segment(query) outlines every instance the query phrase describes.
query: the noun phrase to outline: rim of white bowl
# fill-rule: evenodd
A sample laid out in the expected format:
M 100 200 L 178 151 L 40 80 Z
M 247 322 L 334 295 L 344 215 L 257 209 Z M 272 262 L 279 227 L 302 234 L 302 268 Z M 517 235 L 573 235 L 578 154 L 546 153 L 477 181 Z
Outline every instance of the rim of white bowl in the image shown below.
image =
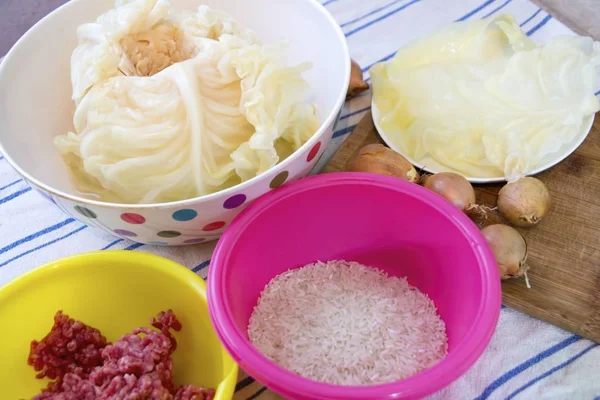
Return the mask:
M 261 179 L 266 173 L 285 168 L 292 163 L 298 156 L 318 142 L 325 129 L 334 123 L 338 113 L 345 101 L 346 90 L 342 90 L 339 94 L 334 106 L 329 112 L 324 120 L 308 141 L 284 160 L 271 168 L 246 181 L 232 187 L 214 193 L 183 200 L 171 202 L 139 204 L 105 202 L 86 198 L 66 193 L 44 183 L 33 177 L 18 165 L 5 150 L 0 139 L 0 152 L 11 166 L 28 181 L 54 195 L 74 202 L 87 204 L 107 208 L 134 209 L 150 209 L 178 207 L 208 201 L 245 189 Z M 333 28 L 342 47 L 342 52 L 346 60 L 343 73 L 346 88 L 349 84 L 351 68 L 351 62 L 349 50 L 344 33 L 339 25 L 323 5 L 316 0 L 307 0 L 327 19 Z M 0 79 L 2 81 L 6 63 L 12 58 L 16 48 L 29 36 L 52 18 L 75 4 L 90 0 L 71 0 L 48 14 L 33 26 L 14 44 L 6 55 L 0 59 Z
M 445 167 L 445 169 L 437 169 L 428 167 L 424 164 L 418 161 L 403 151 L 403 149 L 392 141 L 389 135 L 381 127 L 379 123 L 380 112 L 376 105 L 373 97 L 371 104 L 372 115 L 372 119 L 377 132 L 387 146 L 403 156 L 417 168 L 432 174 L 443 172 L 454 172 L 464 176 L 469 182 L 477 184 L 483 184 L 505 182 L 506 180 L 505 176 L 487 177 L 479 177 L 467 176 L 459 171 L 449 167 Z M 582 131 L 586 132 L 582 135 L 579 133 L 571 142 L 565 143 L 560 148 L 549 161 L 542 161 L 535 166 L 535 169 L 528 173 L 527 176 L 533 176 L 553 167 L 561 162 L 577 150 L 577 149 L 585 140 L 591 131 L 595 117 L 595 113 L 587 118 L 587 122 L 584 120 Z

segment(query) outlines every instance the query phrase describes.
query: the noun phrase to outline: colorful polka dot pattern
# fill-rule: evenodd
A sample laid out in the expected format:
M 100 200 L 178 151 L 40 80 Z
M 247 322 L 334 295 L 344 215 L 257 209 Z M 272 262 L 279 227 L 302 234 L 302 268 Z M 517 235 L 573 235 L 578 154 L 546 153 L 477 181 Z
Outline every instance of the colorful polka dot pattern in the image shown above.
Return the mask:
M 97 214 L 95 213 L 91 210 L 85 207 L 77 205 L 77 206 L 74 207 L 75 210 L 82 215 L 88 218 L 93 219 L 97 218 Z
M 190 221 L 196 218 L 198 214 L 194 209 L 181 209 L 172 214 L 173 220 L 181 222 Z M 140 214 L 134 213 L 124 213 L 120 215 L 121 220 L 132 225 L 140 225 L 146 223 L 146 218 Z M 245 203 L 247 196 L 243 194 L 236 194 L 225 201 L 223 205 L 224 209 L 233 209 L 238 207 Z M 97 214 L 89 208 L 77 205 L 73 207 L 78 213 L 88 218 L 93 219 L 97 218 Z M 215 221 L 204 226 L 202 230 L 206 232 L 214 231 L 222 228 L 227 224 L 223 221 Z M 181 232 L 174 230 L 163 230 L 155 234 L 159 237 L 166 238 L 175 238 L 181 236 Z M 112 230 L 113 234 L 130 238 L 137 237 L 138 234 L 130 230 L 120 228 Z M 195 244 L 204 242 L 207 238 L 199 237 L 184 240 L 183 244 Z M 168 242 L 160 241 L 148 241 L 147 244 L 152 245 L 168 245 Z M 287 170 L 281 181 L 283 182 L 287 177 Z
M 247 198 L 245 194 L 237 194 L 229 198 L 224 202 L 223 207 L 226 209 L 232 209 L 236 208 L 240 206 L 245 202 Z
M 115 229 L 114 232 L 115 234 L 128 237 L 135 237 L 138 235 L 135 233 L 127 230 L 121 229 Z
M 269 185 L 271 189 L 275 189 L 284 184 L 287 179 L 289 175 L 289 171 L 282 171 L 274 177 L 271 181 Z
M 141 224 L 145 223 L 146 219 L 142 215 L 135 213 L 125 213 L 121 215 L 121 219 L 126 222 L 130 224 Z
M 197 217 L 198 214 L 196 210 L 190 209 L 182 209 L 173 213 L 172 218 L 177 221 L 183 222 L 192 220 Z
M 202 243 L 209 239 L 202 237 L 180 237 L 184 234 L 180 230 L 163 230 L 154 234 L 159 238 L 169 239 L 180 238 L 174 241 L 167 241 L 155 240 L 145 241 L 150 245 L 166 245 L 174 243 L 191 244 Z M 183 222 L 194 221 L 199 215 L 198 211 L 190 208 L 185 208 L 174 211 L 171 215 L 172 221 Z M 242 206 L 249 200 L 247 194 L 241 193 L 237 193 L 226 199 L 222 204 L 222 208 L 226 210 L 232 210 Z M 148 222 L 147 218 L 138 213 L 128 212 L 120 214 L 120 219 L 128 225 L 142 225 Z M 280 172 L 269 181 L 269 188 L 275 189 L 286 183 L 290 177 L 290 171 L 286 170 Z M 202 231 L 207 232 L 217 231 L 223 228 L 227 225 L 225 221 L 220 220 L 207 223 L 202 227 Z M 88 208 L 80 205 L 75 205 L 74 210 L 79 214 L 89 219 L 97 219 L 97 213 Z M 322 142 L 316 142 L 306 156 L 306 162 L 312 163 L 319 154 L 322 146 Z M 132 230 L 119 228 L 111 231 L 117 235 L 130 238 L 138 237 L 138 234 Z M 40 193 L 45 197 L 52 200 L 46 193 Z M 154 227 L 150 225 L 150 234 Z M 197 227 L 199 225 L 188 225 Z
M 225 226 L 225 222 L 223 221 L 219 221 L 211 223 L 210 223 L 206 225 L 203 227 L 203 231 L 214 231 L 219 229 Z
M 181 234 L 180 232 L 171 230 L 167 230 L 165 231 L 161 231 L 156 234 L 160 237 L 167 238 L 172 238 L 180 236 Z
M 321 142 L 317 142 L 309 152 L 307 158 L 307 162 L 310 162 L 315 158 L 319 151 L 321 146 Z

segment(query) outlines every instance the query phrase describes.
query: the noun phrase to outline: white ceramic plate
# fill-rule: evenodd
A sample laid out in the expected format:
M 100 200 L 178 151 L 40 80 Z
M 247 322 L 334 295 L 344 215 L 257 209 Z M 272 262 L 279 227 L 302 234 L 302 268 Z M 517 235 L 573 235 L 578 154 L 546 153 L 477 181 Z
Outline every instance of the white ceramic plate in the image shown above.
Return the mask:
M 379 111 L 372 100 L 372 115 L 375 127 L 383 140 L 390 148 L 402 155 L 412 163 L 416 167 L 429 173 L 448 172 L 460 172 L 441 164 L 430 156 L 417 160 L 407 154 L 391 140 L 387 133 L 379 125 Z M 590 116 L 583 125 L 584 128 L 574 137 L 572 141 L 563 145 L 558 151 L 543 158 L 529 175 L 536 175 L 550 168 L 559 163 L 575 151 L 588 135 L 591 130 L 595 116 Z M 466 176 L 464 177 L 472 183 L 484 183 L 505 182 L 505 176 L 492 176 L 488 177 L 472 176 Z

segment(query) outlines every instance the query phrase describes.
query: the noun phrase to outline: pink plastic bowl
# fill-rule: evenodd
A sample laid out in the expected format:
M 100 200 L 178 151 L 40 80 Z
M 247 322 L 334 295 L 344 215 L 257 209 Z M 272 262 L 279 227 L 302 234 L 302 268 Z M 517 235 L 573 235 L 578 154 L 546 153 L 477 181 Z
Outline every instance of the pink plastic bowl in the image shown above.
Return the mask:
M 480 356 L 491 339 L 499 316 L 501 300 L 500 279 L 493 256 L 478 229 L 468 218 L 439 196 L 417 185 L 394 178 L 360 173 L 341 173 L 320 175 L 291 183 L 258 199 L 236 218 L 219 241 L 212 259 L 208 280 L 209 311 L 219 337 L 234 359 L 251 375 L 272 390 L 289 399 L 315 400 L 320 399 L 418 399 L 442 389 L 462 375 Z M 380 268 L 394 275 L 407 277 L 408 281 L 432 298 L 446 324 L 449 341 L 449 353 L 441 362 L 413 377 L 388 384 L 354 387 L 324 384 L 303 378 L 279 367 L 256 350 L 248 340 L 247 326 L 251 313 L 261 291 L 270 279 L 287 270 L 320 260 L 352 260 Z

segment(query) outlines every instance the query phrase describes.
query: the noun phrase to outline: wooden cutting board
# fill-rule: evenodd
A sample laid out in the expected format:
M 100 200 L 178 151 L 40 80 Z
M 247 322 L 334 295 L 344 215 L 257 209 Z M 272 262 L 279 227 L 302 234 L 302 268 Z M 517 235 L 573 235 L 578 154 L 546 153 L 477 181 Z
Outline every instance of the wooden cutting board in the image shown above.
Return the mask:
M 536 227 L 528 229 L 520 229 L 528 244 L 530 269 L 528 273 L 531 289 L 527 288 L 522 278 L 503 282 L 503 301 L 505 305 L 600 343 L 600 115 L 597 115 L 593 128 L 585 142 L 562 163 L 536 176 L 548 186 L 553 202 L 549 215 Z M 376 132 L 370 111 L 362 120 L 325 167 L 322 173 L 343 171 L 347 161 L 363 146 L 372 143 L 384 143 Z M 497 194 L 502 185 L 476 185 L 477 203 L 495 207 Z

